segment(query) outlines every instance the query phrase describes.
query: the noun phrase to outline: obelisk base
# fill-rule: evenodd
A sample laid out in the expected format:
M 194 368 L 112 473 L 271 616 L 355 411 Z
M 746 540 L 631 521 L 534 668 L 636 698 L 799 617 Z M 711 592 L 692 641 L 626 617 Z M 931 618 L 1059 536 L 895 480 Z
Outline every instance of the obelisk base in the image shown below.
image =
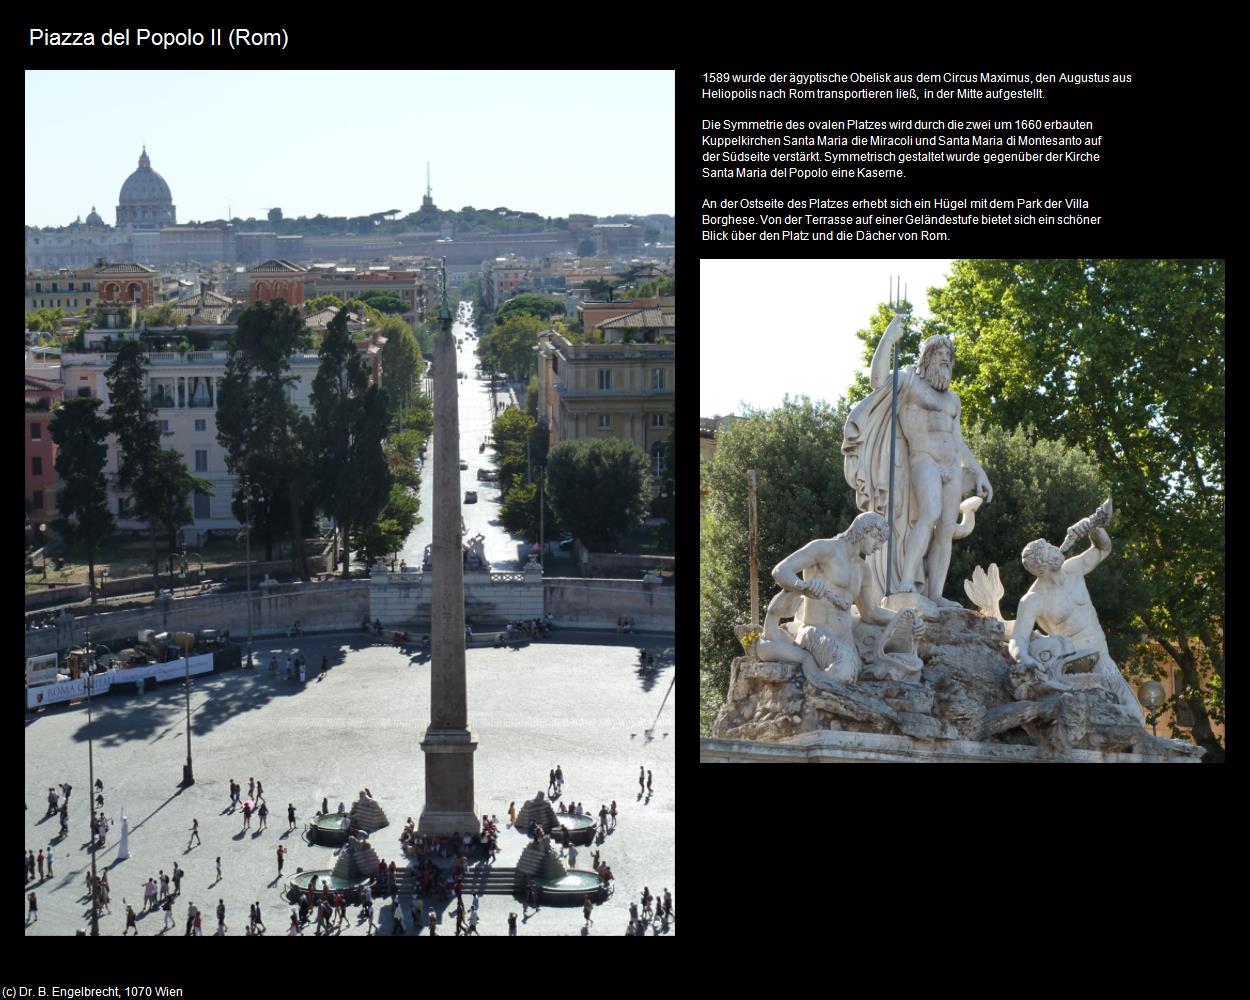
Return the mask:
M 430 728 L 420 746 L 425 758 L 425 781 L 426 803 L 421 813 L 417 828 L 419 832 L 439 835 L 480 833 L 480 819 L 474 799 L 473 776 L 473 757 L 477 744 L 468 730 L 437 730 Z

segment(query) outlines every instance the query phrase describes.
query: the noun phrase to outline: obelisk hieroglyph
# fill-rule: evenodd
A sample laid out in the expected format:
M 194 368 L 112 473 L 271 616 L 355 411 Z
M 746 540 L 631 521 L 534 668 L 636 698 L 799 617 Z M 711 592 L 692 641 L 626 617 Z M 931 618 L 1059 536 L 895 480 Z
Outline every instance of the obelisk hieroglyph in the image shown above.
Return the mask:
M 451 328 L 451 313 L 446 300 L 446 279 L 444 270 L 442 300 L 437 311 L 438 322 L 434 358 L 433 397 L 433 479 L 431 717 L 421 748 L 425 759 L 425 802 L 417 828 L 422 832 L 440 834 L 481 832 L 474 797 L 473 758 L 477 743 L 468 729 L 465 664 L 463 559 L 461 537 L 460 488 L 456 347 Z

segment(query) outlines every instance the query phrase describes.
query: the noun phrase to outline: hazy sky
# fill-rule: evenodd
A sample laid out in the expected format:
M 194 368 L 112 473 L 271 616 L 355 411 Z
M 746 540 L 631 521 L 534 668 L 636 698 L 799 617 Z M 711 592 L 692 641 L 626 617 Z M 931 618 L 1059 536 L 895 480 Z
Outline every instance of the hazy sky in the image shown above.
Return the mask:
M 226 217 L 228 202 L 234 216 L 263 218 L 270 207 L 279 206 L 285 215 L 364 215 L 398 208 L 404 215 L 420 207 L 430 160 L 434 202 L 442 209 L 506 207 L 551 216 L 674 213 L 674 84 L 672 71 L 338 71 L 30 71 L 25 74 L 25 224 L 62 226 L 95 207 L 107 224 L 115 224 L 118 193 L 146 145 L 152 167 L 170 186 L 179 223 Z
M 700 417 L 739 413 L 741 402 L 765 410 L 779 405 L 787 393 L 835 403 L 851 384 L 856 371 L 866 370 L 862 362 L 863 345 L 854 332 L 865 327 L 878 304 L 888 300 L 890 278 L 901 275 L 917 318 L 929 316 L 926 288 L 944 284 L 950 259 L 794 260 L 751 260 L 703 259 L 700 263 Z

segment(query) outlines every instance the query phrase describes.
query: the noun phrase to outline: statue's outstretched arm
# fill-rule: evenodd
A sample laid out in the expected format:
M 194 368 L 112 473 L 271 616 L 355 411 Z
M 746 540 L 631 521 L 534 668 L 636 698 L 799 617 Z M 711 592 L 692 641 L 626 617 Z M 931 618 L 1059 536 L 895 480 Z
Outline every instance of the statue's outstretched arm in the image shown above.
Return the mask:
M 1087 537 L 1091 540 L 1091 546 L 1083 553 L 1066 561 L 1064 565 L 1065 570 L 1069 568 L 1084 575 L 1089 573 L 1101 563 L 1112 552 L 1112 543 L 1105 529 L 1101 527 L 1096 527 L 1091 529 Z

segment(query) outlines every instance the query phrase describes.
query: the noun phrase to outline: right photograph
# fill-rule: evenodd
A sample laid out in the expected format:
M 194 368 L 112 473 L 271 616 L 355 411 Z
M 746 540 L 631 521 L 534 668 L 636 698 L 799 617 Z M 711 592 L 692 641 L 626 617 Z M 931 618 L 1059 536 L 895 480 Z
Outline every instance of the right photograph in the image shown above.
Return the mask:
M 1221 259 L 882 259 L 867 260 L 702 260 L 700 270 L 700 762 L 1112 763 L 1224 761 L 1224 412 L 1225 262 Z

